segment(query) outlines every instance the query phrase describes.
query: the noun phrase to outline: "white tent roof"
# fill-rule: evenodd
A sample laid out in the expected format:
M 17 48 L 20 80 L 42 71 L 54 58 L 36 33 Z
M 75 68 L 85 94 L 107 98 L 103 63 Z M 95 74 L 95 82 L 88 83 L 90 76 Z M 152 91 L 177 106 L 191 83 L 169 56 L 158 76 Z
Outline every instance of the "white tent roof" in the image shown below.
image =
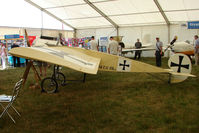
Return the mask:
M 0 27 L 14 27 L 33 28 L 54 29 L 57 30 L 72 30 L 71 28 L 65 25 L 59 20 L 57 20 L 51 16 L 50 16 L 44 12 L 41 12 L 41 11 L 23 0 L 2 0 L 0 1 L 1 5 L 0 12 L 1 12 L 1 16 Z
M 120 27 L 125 26 L 146 25 L 169 24 L 182 22 L 189 21 L 199 21 L 199 7 L 198 0 L 24 0 L 26 1 L 47 13 L 51 15 L 56 17 L 59 21 L 63 22 L 68 25 L 75 29 L 89 28 L 96 27 L 113 27 L 111 26 Z

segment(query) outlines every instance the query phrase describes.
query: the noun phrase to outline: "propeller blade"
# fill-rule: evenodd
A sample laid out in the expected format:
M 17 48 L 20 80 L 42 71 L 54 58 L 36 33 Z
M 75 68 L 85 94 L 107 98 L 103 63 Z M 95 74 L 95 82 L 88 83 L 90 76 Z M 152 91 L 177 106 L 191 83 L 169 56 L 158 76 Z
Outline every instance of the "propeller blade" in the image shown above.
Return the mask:
M 172 46 L 173 48 L 175 41 L 176 43 L 177 37 L 176 35 L 174 38 L 170 43 L 170 45 L 168 45 L 166 49 L 164 51 L 165 53 L 168 49 L 169 47 L 172 51 Z
M 170 45 L 174 45 L 175 41 L 176 43 L 177 37 L 176 35 L 174 38 L 170 43 Z

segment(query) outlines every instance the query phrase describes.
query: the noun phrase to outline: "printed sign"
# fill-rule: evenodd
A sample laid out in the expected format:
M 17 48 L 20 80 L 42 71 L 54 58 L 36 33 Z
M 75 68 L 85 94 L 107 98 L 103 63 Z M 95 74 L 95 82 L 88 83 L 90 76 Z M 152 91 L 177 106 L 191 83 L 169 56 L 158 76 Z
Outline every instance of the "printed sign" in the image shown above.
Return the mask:
M 194 21 L 192 22 L 188 22 L 188 29 L 199 29 L 199 21 Z
M 102 46 L 107 46 L 108 44 L 108 37 L 100 37 L 100 41 L 99 45 Z
M 4 35 L 4 38 L 7 39 L 20 38 L 20 35 L 18 34 L 13 34 L 11 35 Z

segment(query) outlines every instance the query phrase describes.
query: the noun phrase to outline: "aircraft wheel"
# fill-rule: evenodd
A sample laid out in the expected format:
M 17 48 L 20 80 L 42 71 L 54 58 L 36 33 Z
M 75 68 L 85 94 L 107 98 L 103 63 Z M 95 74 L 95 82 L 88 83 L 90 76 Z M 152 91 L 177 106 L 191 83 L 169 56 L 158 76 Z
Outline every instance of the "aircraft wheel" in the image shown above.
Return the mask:
M 57 71 L 56 76 L 54 76 L 54 73 L 52 77 L 55 77 L 56 80 L 58 84 L 62 85 L 63 87 L 65 85 L 66 79 L 64 74 L 60 72 L 58 72 Z
M 41 83 L 42 92 L 50 93 L 54 93 L 58 91 L 58 84 L 55 79 L 54 79 L 51 77 L 46 77 L 48 78 L 44 78 Z

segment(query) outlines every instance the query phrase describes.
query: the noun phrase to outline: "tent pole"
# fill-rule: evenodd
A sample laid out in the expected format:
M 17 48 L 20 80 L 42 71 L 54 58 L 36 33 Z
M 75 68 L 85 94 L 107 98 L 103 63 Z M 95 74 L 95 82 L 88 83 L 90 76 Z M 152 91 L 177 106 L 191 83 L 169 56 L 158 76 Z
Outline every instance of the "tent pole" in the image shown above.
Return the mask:
M 170 24 L 167 25 L 168 29 L 168 43 L 170 43 Z
M 119 36 L 119 27 L 116 28 L 117 36 Z
M 170 24 L 167 24 L 168 30 L 168 45 L 170 42 Z M 169 59 L 170 55 L 170 51 L 168 50 L 167 56 Z
M 76 38 L 77 36 L 77 34 L 76 36 L 77 32 L 75 28 L 74 31 L 73 37 Z

